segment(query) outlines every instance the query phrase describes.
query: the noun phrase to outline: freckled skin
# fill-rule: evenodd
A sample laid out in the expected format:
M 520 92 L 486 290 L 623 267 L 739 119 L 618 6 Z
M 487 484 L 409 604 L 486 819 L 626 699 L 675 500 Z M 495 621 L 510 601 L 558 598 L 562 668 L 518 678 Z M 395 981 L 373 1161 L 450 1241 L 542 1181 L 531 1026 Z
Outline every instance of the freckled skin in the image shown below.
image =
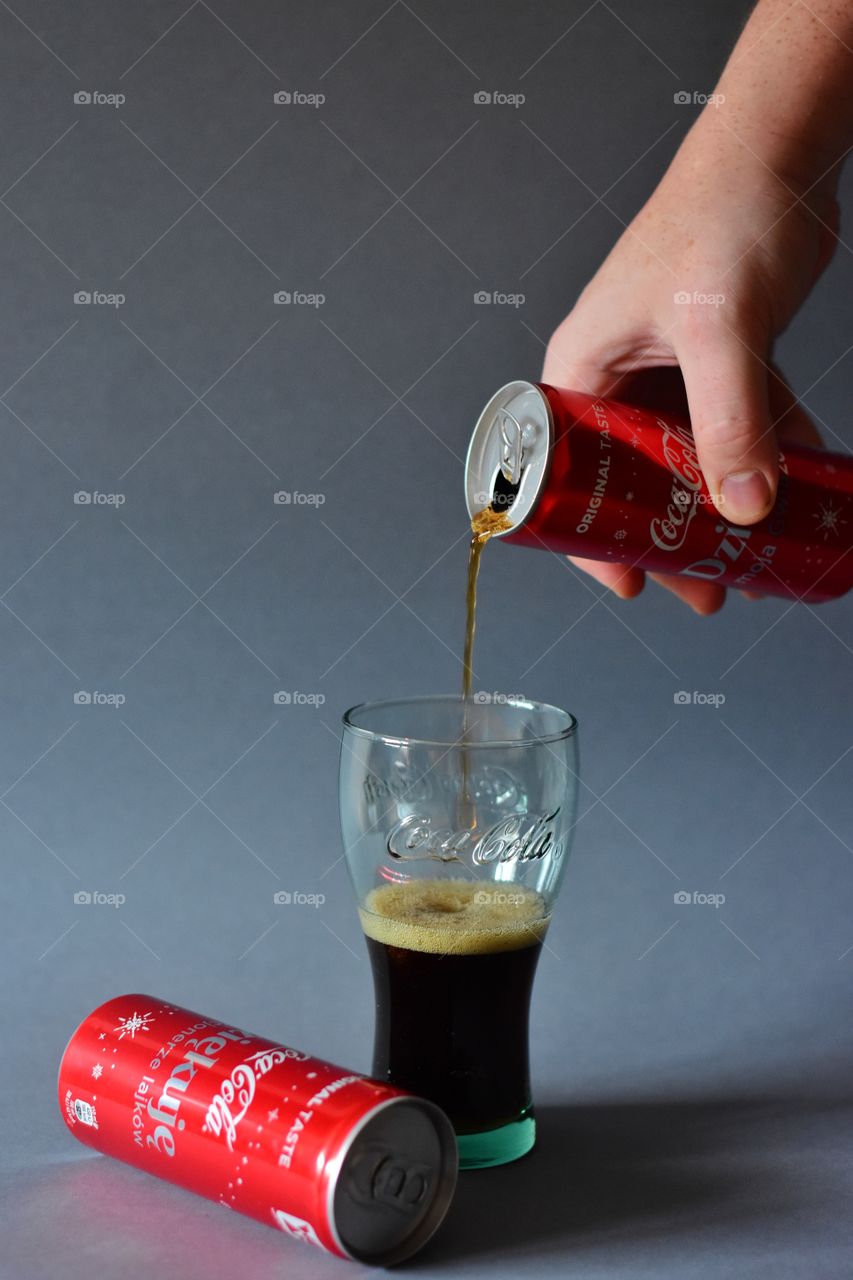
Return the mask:
M 660 184 L 622 236 L 549 342 L 542 379 L 548 383 L 690 413 L 702 469 L 722 514 L 737 523 L 750 525 L 767 514 L 776 494 L 778 441 L 819 444 L 818 432 L 771 359 L 774 339 L 784 330 L 831 259 L 836 242 L 839 215 L 835 195 L 841 163 L 853 140 L 853 0 L 759 0 L 733 51 L 713 94 L 684 140 Z M 703 615 L 721 608 L 726 594 L 718 585 L 685 578 L 650 575 Z M 575 562 L 623 598 L 635 597 L 645 585 L 640 569 L 579 559 Z M 725 477 L 758 471 L 759 484 L 743 510 L 726 503 Z M 675 301 L 684 296 L 723 299 L 711 305 Z M 742 487 L 728 489 L 735 503 L 747 501 Z

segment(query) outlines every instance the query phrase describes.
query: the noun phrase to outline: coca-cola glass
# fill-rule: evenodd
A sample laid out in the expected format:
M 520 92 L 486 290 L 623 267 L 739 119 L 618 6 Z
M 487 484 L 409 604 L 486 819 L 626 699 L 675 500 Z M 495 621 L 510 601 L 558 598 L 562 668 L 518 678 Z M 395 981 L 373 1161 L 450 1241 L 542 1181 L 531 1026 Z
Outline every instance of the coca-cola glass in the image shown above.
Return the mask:
M 372 1075 L 433 1100 L 447 1112 L 457 1132 L 461 1167 L 486 1167 L 517 1159 L 532 1148 L 535 1138 L 528 1060 L 528 1016 L 533 979 L 567 861 L 577 802 L 577 728 L 575 718 L 558 708 L 517 697 L 478 694 L 468 701 L 454 695 L 365 703 L 345 713 L 340 772 L 340 801 L 343 842 L 373 971 L 377 1007 Z

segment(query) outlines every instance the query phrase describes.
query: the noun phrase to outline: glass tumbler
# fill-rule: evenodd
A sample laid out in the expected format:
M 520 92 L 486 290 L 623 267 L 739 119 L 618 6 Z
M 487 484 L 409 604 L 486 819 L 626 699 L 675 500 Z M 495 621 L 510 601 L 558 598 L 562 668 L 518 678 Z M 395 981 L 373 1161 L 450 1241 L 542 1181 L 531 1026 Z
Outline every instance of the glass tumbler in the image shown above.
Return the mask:
M 529 1077 L 528 1016 L 534 975 L 566 864 L 577 807 L 577 725 L 573 716 L 555 707 L 515 697 L 477 694 L 470 701 L 450 695 L 370 702 L 345 713 L 340 769 L 340 812 L 344 847 L 373 971 L 376 1013 L 372 1075 L 435 1101 L 454 1122 L 462 1168 L 487 1167 L 517 1159 L 530 1150 L 536 1138 Z

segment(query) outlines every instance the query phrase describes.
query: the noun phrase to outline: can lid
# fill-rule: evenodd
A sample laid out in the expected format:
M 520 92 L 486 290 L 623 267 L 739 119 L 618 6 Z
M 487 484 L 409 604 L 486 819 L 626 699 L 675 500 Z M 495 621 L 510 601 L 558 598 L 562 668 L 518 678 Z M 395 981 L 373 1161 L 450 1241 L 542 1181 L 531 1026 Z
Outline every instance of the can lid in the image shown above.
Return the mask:
M 514 381 L 501 388 L 489 401 L 482 412 L 472 434 L 465 465 L 466 505 L 471 517 L 490 505 L 506 512 L 511 521 L 511 528 L 493 535 L 499 537 L 524 523 L 533 509 L 543 488 L 552 448 L 554 432 L 550 406 L 541 388 L 527 381 Z
M 402 1095 L 385 1101 L 366 1114 L 336 1156 L 329 1174 L 329 1221 L 341 1250 L 354 1259 L 376 1265 L 393 1265 L 411 1256 L 425 1244 L 444 1219 L 454 1193 L 459 1159 L 455 1135 L 448 1117 L 434 1104 L 416 1097 Z

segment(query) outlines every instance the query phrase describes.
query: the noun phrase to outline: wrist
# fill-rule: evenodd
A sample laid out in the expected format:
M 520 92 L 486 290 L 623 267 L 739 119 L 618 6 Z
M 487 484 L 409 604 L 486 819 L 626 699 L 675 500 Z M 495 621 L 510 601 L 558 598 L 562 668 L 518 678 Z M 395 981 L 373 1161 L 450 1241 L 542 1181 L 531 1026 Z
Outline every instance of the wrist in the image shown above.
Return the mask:
M 822 145 L 810 142 L 806 134 L 797 134 L 785 128 L 783 123 L 776 127 L 753 125 L 751 114 L 734 110 L 725 102 L 707 106 L 685 139 L 676 158 L 677 162 L 696 173 L 718 174 L 721 180 L 742 182 L 752 187 L 776 189 L 782 200 L 802 200 L 818 212 L 829 205 L 835 194 L 840 166 Z

